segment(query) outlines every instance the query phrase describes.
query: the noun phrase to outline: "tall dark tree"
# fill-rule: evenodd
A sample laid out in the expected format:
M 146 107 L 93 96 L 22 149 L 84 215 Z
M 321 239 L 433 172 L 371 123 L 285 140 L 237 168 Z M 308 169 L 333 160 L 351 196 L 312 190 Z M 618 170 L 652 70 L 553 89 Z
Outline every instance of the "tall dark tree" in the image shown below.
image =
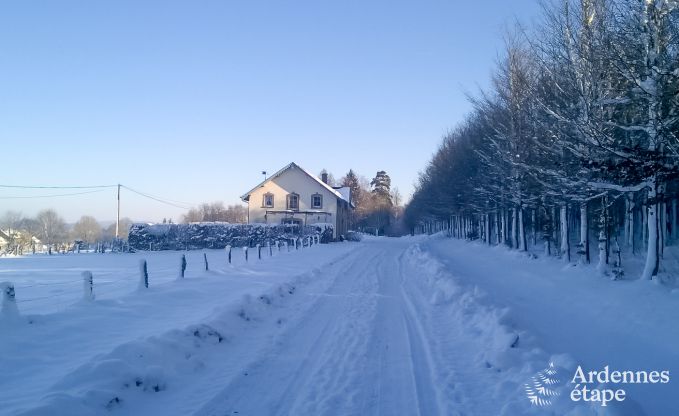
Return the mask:
M 378 171 L 375 177 L 371 180 L 370 184 L 372 188 L 372 193 L 378 198 L 380 202 L 391 205 L 392 204 L 391 197 L 391 180 L 388 174 L 384 171 Z
M 350 188 L 352 201 L 355 204 L 361 200 L 362 194 L 362 190 L 359 181 L 358 177 L 352 169 L 350 169 L 340 182 L 341 186 Z

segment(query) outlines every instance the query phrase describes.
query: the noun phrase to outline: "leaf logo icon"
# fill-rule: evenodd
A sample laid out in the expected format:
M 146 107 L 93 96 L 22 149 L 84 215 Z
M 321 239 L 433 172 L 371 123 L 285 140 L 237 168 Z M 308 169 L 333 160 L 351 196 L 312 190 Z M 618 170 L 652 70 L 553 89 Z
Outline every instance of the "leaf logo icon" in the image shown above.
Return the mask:
M 561 394 L 559 392 L 550 387 L 560 383 L 560 381 L 557 377 L 557 371 L 552 361 L 550 362 L 548 367 L 540 371 L 531 378 L 531 382 L 524 384 L 526 395 L 532 405 L 541 407 L 552 405 L 552 399 L 557 397 Z

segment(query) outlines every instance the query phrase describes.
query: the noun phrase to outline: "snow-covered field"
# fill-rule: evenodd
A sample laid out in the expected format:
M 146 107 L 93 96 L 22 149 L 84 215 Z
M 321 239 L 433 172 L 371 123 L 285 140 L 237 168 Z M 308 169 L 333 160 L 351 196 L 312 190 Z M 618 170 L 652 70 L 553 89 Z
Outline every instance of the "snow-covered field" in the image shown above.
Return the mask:
M 371 238 L 359 243 L 318 245 L 298 251 L 264 252 L 261 262 L 252 249 L 247 264 L 240 249 L 233 252 L 234 264 L 228 265 L 225 251 L 206 251 L 211 271 L 204 271 L 203 252 L 170 252 L 36 256 L 0 259 L 0 281 L 14 282 L 20 317 L 0 316 L 0 415 L 46 415 L 350 415 L 454 415 L 589 414 L 664 415 L 679 414 L 679 401 L 674 374 L 679 374 L 679 294 L 660 285 L 636 281 L 613 282 L 598 276 L 591 267 L 567 267 L 553 260 L 534 260 L 502 248 L 491 248 L 439 237 Z M 607 364 L 611 370 L 669 370 L 670 383 L 616 385 L 626 391 L 625 401 L 606 405 L 571 401 L 571 380 L 578 365 L 587 370 L 602 370 Z M 94 275 L 96 301 L 84 301 L 80 273 L 88 269 Z M 139 259 L 147 259 L 150 288 L 139 289 Z M 188 257 L 186 279 L 177 280 L 182 253 Z M 535 386 L 535 376 L 551 373 L 554 384 Z M 531 395 L 542 399 L 538 404 L 528 400 Z

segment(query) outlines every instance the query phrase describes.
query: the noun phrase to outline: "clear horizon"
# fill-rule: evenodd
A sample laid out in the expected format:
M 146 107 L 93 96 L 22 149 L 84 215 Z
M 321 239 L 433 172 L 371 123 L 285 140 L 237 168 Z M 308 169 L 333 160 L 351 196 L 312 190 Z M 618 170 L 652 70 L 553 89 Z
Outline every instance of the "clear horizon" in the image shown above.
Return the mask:
M 68 186 L 123 184 L 148 194 L 191 205 L 207 202 L 241 203 L 239 196 L 262 180 L 261 170 L 272 173 L 293 161 L 317 175 L 324 167 L 338 179 L 350 169 L 370 179 L 379 170 L 386 170 L 407 201 L 419 173 L 436 150 L 445 132 L 458 124 L 471 109 L 464 94 L 486 86 L 497 55 L 503 46 L 502 31 L 516 19 L 529 23 L 540 7 L 534 0 L 454 4 L 447 2 L 386 2 L 327 4 L 300 2 L 292 6 L 265 2 L 232 3 L 211 1 L 188 4 L 177 2 L 121 2 L 111 5 L 76 2 L 41 4 L 26 2 L 5 4 L 0 15 L 0 42 L 3 59 L 4 100 L 0 103 L 0 137 L 5 145 L 3 185 Z M 116 219 L 116 188 L 81 195 L 40 198 L 34 197 L 77 192 L 73 190 L 28 190 L 0 188 L 1 212 L 14 209 L 30 217 L 43 208 L 54 208 L 70 223 L 87 214 L 103 222 Z M 121 216 L 138 221 L 179 220 L 184 210 L 122 190 Z

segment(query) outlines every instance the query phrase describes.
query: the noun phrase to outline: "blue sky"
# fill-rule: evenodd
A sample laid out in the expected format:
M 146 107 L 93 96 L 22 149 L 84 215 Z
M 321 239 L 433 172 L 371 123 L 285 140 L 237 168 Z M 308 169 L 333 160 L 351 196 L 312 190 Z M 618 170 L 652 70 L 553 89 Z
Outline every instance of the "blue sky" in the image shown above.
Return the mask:
M 0 185 L 92 185 L 121 183 L 161 197 L 191 203 L 221 200 L 228 204 L 240 202 L 239 197 L 262 179 L 261 170 L 273 172 L 293 160 L 314 173 L 326 168 L 338 178 L 351 168 L 368 178 L 385 169 L 405 197 L 411 193 L 418 174 L 437 147 L 443 134 L 458 123 L 470 109 L 464 94 L 486 84 L 502 43 L 503 29 L 517 19 L 527 23 L 536 17 L 539 7 L 534 0 L 469 2 L 451 1 L 307 1 L 303 2 L 225 1 L 191 1 L 42 2 L 30 1 L 5 2 L 0 8 L 0 137 L 3 158 Z M 115 218 L 115 190 L 70 197 L 11 199 L 5 197 L 50 195 L 64 192 L 0 189 L 0 214 L 10 208 L 31 216 L 42 208 L 54 207 L 70 222 L 87 213 L 105 221 Z M 184 211 L 123 191 L 122 215 L 141 220 L 178 219 Z

